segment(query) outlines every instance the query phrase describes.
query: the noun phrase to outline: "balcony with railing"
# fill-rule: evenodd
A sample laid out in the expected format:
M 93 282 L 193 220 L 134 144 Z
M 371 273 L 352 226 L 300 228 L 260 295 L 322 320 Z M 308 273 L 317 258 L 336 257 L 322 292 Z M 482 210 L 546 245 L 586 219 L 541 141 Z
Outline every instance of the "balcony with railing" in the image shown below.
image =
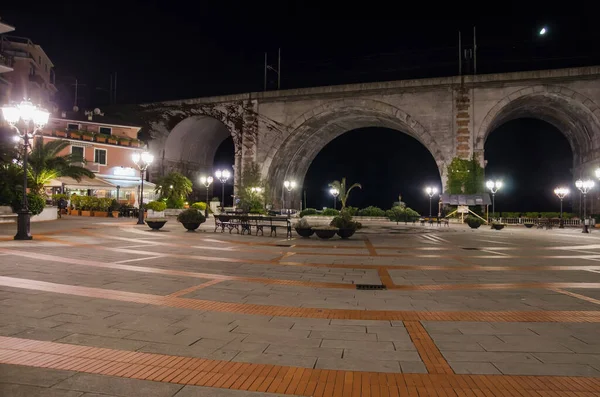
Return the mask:
M 1 53 L 0 54 L 0 73 L 4 73 L 13 71 L 13 57 L 7 54 Z

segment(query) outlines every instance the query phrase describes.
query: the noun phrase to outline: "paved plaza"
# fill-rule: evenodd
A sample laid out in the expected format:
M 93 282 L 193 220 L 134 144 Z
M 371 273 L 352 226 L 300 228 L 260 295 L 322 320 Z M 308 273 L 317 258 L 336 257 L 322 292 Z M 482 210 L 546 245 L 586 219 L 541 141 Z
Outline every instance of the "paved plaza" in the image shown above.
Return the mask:
M 513 226 L 497 232 L 485 227 L 475 230 L 453 225 L 449 228 L 394 225 L 369 225 L 348 241 L 214 234 L 211 221 L 193 234 L 172 220 L 158 233 L 127 219 L 66 218 L 57 221 L 32 224 L 33 242 L 12 241 L 15 224 L 0 224 L 0 396 L 228 396 L 235 397 L 291 395 L 317 396 L 600 396 L 600 230 L 584 236 L 578 229 L 537 230 Z M 357 289 L 357 284 L 385 285 L 385 290 Z

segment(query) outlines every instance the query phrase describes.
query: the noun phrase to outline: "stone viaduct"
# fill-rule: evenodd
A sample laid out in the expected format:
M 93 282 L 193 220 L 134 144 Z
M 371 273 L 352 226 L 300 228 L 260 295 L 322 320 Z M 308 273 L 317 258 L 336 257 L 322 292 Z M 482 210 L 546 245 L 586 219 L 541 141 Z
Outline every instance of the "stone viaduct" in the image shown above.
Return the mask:
M 269 200 L 275 207 L 281 207 L 284 179 L 295 180 L 301 188 L 306 173 L 313 159 L 326 144 L 347 131 L 363 127 L 387 127 L 414 137 L 428 149 L 437 163 L 442 183 L 446 181 L 447 164 L 455 157 L 468 158 L 474 155 L 485 165 L 484 144 L 489 134 L 505 122 L 524 117 L 541 119 L 555 126 L 569 139 L 574 158 L 573 177 L 593 176 L 593 169 L 600 164 L 600 67 L 576 68 L 455 77 L 420 79 L 263 92 L 163 102 L 139 105 L 137 112 L 141 115 L 152 138 L 149 147 L 155 156 L 157 165 L 152 167 L 154 176 L 176 168 L 194 177 L 203 173 L 212 174 L 213 159 L 219 144 L 232 135 L 235 147 L 234 177 L 237 186 L 244 170 L 256 163 L 270 186 Z M 293 206 L 298 206 L 301 189 L 297 189 Z

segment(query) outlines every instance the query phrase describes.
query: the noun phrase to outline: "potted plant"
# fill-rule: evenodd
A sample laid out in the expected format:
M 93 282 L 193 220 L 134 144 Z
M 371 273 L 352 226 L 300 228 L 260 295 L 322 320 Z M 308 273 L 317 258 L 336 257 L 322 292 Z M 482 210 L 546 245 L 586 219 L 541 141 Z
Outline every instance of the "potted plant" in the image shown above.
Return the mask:
M 131 146 L 134 147 L 140 147 L 140 140 L 136 139 L 132 139 L 131 142 Z
M 200 225 L 200 224 L 204 223 L 206 219 L 203 213 L 197 209 L 191 208 L 181 212 L 177 217 L 177 221 L 181 223 L 189 231 L 195 231 Z
M 477 217 L 469 215 L 466 219 L 466 223 L 468 224 L 470 228 L 475 229 L 479 228 L 484 222 L 483 220 Z
M 68 131 L 69 137 L 73 139 L 81 139 L 81 135 L 82 135 L 80 131 L 76 130 L 70 130 L 72 131 Z
M 81 134 L 83 138 L 83 140 L 88 141 L 93 141 L 94 135 L 92 132 L 88 131 L 82 131 Z
M 329 239 L 333 237 L 337 233 L 338 229 L 337 227 L 331 226 L 320 226 L 312 228 L 317 236 L 322 239 Z
M 108 198 L 97 198 L 93 201 L 94 203 L 94 217 L 108 217 L 108 211 L 111 206 L 112 199 Z
M 107 135 L 99 133 L 97 134 L 95 134 L 96 140 L 96 142 L 105 143 L 107 142 Z
M 115 144 L 115 146 L 118 142 L 118 139 L 115 137 L 113 137 L 112 135 L 108 137 L 108 143 L 111 144 Z
M 166 208 L 167 207 L 165 202 L 163 201 L 151 201 L 145 205 L 145 207 L 148 211 L 148 217 L 151 218 L 155 217 L 156 218 L 162 218 L 164 215 L 163 211 L 164 212 Z
M 157 231 L 163 227 L 166 224 L 167 220 L 166 218 L 147 218 L 145 222 L 151 229 Z
M 343 239 L 347 239 L 351 237 L 356 231 L 358 229 L 362 227 L 361 223 L 353 221 L 350 212 L 345 210 L 341 211 L 339 216 L 334 217 L 330 224 L 332 226 L 338 229 L 337 234 Z
M 296 233 L 302 237 L 307 238 L 308 238 L 314 234 L 314 230 L 311 227 L 308 222 L 305 218 L 301 218 L 299 221 L 294 224 L 294 226 Z
M 120 145 L 123 146 L 130 146 L 131 139 L 127 137 L 119 137 L 118 140 Z
M 492 229 L 497 230 L 502 230 L 505 226 L 505 224 L 500 222 L 492 222 L 491 227 Z
M 70 215 L 80 216 L 81 214 L 81 197 L 83 196 L 79 196 L 75 194 L 74 193 L 71 197 L 70 202 Z
M 80 200 L 81 206 L 81 216 L 93 216 L 93 208 L 94 204 L 93 202 L 95 198 L 94 197 L 86 196 L 81 196 Z
M 67 135 L 66 131 L 55 130 L 54 133 L 57 137 L 59 137 L 66 138 L 67 136 Z
M 119 208 L 120 210 L 120 205 L 116 199 L 112 199 L 109 209 L 109 213 L 110 212 L 112 217 L 114 218 L 118 218 L 120 214 Z

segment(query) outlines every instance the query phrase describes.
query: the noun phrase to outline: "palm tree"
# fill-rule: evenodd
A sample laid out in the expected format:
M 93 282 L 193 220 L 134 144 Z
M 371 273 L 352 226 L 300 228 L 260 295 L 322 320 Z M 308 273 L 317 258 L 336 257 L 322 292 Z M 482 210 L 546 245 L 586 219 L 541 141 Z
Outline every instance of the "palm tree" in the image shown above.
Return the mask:
M 44 143 L 42 138 L 34 139 L 32 150 L 29 154 L 28 173 L 28 183 L 31 190 L 37 193 L 41 193 L 43 189 L 50 181 L 59 177 L 70 177 L 78 181 L 83 177 L 95 178 L 95 174 L 91 171 L 78 164 L 86 162 L 80 156 L 69 154 L 60 156 L 59 153 L 69 146 L 71 142 L 64 140 L 54 140 Z
M 329 184 L 330 187 L 338 190 L 340 199 L 342 206 L 343 210 L 346 206 L 346 202 L 348 198 L 350 192 L 353 188 L 358 187 L 359 189 L 363 189 L 361 185 L 357 183 L 354 184 L 348 188 L 346 186 L 346 178 L 344 177 L 341 182 L 336 180 Z

